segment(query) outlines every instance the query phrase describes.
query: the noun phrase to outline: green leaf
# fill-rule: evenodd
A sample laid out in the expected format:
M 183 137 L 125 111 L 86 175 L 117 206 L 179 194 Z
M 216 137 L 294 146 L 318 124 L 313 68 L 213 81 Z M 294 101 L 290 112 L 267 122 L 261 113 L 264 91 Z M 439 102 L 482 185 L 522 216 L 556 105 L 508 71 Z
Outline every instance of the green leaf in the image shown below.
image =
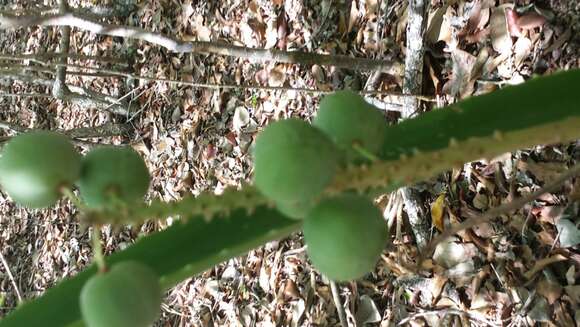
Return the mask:
M 177 223 L 165 230 L 145 237 L 123 251 L 114 254 L 106 259 L 109 264 L 130 259 L 140 261 L 152 267 L 161 277 L 161 284 L 167 288 L 186 278 L 201 272 L 225 260 L 242 254 L 268 241 L 285 237 L 300 227 L 300 222 L 286 219 L 275 210 L 260 206 L 250 216 L 243 210 L 234 211 L 229 217 L 217 217 L 208 222 L 199 217 L 189 219 L 186 223 Z M 90 268 L 46 291 L 43 296 L 19 307 L 0 322 L 1 327 L 67 326 L 71 324 L 80 325 L 79 293 L 86 280 L 96 272 L 95 266 Z

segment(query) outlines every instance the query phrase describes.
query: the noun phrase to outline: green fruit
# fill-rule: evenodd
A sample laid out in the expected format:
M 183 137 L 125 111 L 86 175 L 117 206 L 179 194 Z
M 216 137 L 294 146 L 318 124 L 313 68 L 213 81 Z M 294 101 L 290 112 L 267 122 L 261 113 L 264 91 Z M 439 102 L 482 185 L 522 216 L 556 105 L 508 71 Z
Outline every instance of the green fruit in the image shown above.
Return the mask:
M 314 205 L 312 201 L 307 202 L 280 202 L 276 203 L 276 207 L 278 211 L 284 215 L 289 218 L 296 219 L 302 219 L 306 217 Z
M 322 193 L 332 180 L 338 166 L 338 155 L 336 147 L 326 135 L 311 125 L 299 119 L 288 119 L 269 124 L 256 139 L 254 151 L 254 179 L 256 187 L 267 197 L 276 202 L 286 203 L 297 202 L 307 202 Z
M 110 271 L 96 275 L 89 279 L 82 289 L 80 295 L 80 308 L 84 322 L 89 327 L 140 327 L 151 326 L 158 317 L 160 310 L 162 295 L 158 277 L 152 269 L 140 263 L 128 261 L 114 265 Z
M 324 97 L 320 103 L 319 109 L 316 116 L 313 121 L 313 125 L 321 129 L 336 143 L 339 148 L 345 152 L 345 157 L 348 162 L 360 162 L 369 159 L 352 146 L 356 145 L 363 149 L 371 155 L 376 156 L 380 151 L 384 143 L 387 126 L 383 116 L 376 107 L 368 103 L 359 95 L 351 91 L 340 91 Z
M 96 208 L 106 206 L 111 203 L 113 198 L 129 203 L 142 199 L 149 187 L 150 177 L 148 170 L 142 158 L 136 151 L 129 147 L 123 147 L 105 146 L 90 151 L 83 159 L 82 164 L 81 177 L 79 183 L 80 192 L 88 207 Z
M 304 238 L 309 256 L 314 266 L 322 273 L 331 279 L 341 281 L 356 279 L 373 270 L 379 257 L 387 243 L 388 237 L 387 225 L 383 218 L 381 213 L 368 198 L 354 195 L 345 195 L 340 197 L 323 200 L 310 212 L 303 225 Z
M 78 178 L 80 173 L 80 155 L 66 137 L 58 133 L 47 131 L 35 131 L 15 136 L 4 147 L 0 159 L 0 183 L 4 189 L 15 202 L 30 208 L 41 208 L 54 205 L 61 195 L 61 188 L 72 185 Z

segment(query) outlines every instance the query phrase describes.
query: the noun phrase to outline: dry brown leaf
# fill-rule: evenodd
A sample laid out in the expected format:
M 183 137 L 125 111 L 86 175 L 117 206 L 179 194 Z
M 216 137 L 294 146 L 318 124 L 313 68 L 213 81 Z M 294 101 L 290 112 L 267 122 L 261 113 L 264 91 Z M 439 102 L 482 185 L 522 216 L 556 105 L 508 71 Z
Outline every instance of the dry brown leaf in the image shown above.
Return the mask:
M 568 259 L 564 256 L 560 254 L 558 254 L 539 260 L 537 260 L 533 268 L 528 271 L 524 274 L 524 277 L 529 280 L 537 273 L 543 269 L 547 266 L 554 263 L 567 260 Z
M 511 8 L 509 8 L 505 10 L 505 11 L 507 26 L 509 33 L 510 36 L 514 37 L 518 37 L 522 35 L 520 26 L 516 23 L 519 17 L 517 12 Z
M 271 86 L 280 87 L 278 86 L 283 86 L 286 81 L 286 70 L 284 65 L 278 65 L 269 70 L 268 80 L 268 84 Z
M 566 165 L 561 163 L 543 162 L 525 161 L 519 160 L 516 165 L 518 169 L 527 172 L 531 173 L 537 180 L 543 183 L 548 183 L 556 178 L 562 174 L 566 169 Z
M 547 281 L 545 278 L 538 283 L 536 288 L 538 293 L 539 294 L 545 297 L 550 305 L 554 304 L 555 301 L 559 299 L 562 293 L 563 289 L 561 286 L 555 283 Z
M 430 284 L 429 289 L 432 295 L 433 300 L 436 301 L 439 297 L 443 291 L 443 289 L 448 280 L 448 278 L 442 275 L 437 274 L 433 277 Z M 436 303 L 431 303 L 434 304 Z
M 441 232 L 444 230 L 444 220 L 445 204 L 445 200 L 446 194 L 442 192 L 437 198 L 431 205 L 431 217 L 433 225 Z
M 434 44 L 437 42 L 442 40 L 448 43 L 451 37 L 451 27 L 449 23 L 449 20 L 445 18 L 447 14 L 449 7 L 448 5 L 444 5 L 434 10 L 434 12 L 429 15 L 428 24 L 427 30 L 425 36 L 426 41 L 430 44 Z
M 295 300 L 301 298 L 301 295 L 296 284 L 293 280 L 289 279 L 287 279 L 285 283 L 283 293 L 286 298 L 291 300 Z
M 357 1 L 352 1 L 349 15 L 347 16 L 348 18 L 347 33 L 350 33 L 355 24 L 358 19 L 359 13 L 359 11 L 357 7 Z
M 568 295 L 572 301 L 574 305 L 576 305 L 580 304 L 580 285 L 570 285 L 565 287 L 565 290 Z
M 465 27 L 466 33 L 469 34 L 475 31 L 480 24 L 480 22 L 482 18 L 482 5 L 480 1 L 474 1 L 472 6 L 470 10 L 469 17 L 467 23 Z
M 284 10 L 282 10 L 278 16 L 276 21 L 277 29 L 277 38 L 278 40 L 277 47 L 282 50 L 286 50 L 287 39 L 288 31 L 288 21 L 287 16 Z
M 526 37 L 522 36 L 520 37 L 519 37 L 515 44 L 514 49 L 514 66 L 517 68 L 522 64 L 524 60 L 528 58 L 530 54 L 533 47 L 532 41 Z
M 451 78 L 443 87 L 443 92 L 454 97 L 463 98 L 472 95 L 475 81 L 470 74 L 474 71 L 475 64 L 477 60 L 476 57 L 465 51 L 455 48 L 452 53 L 453 69 Z
M 558 37 L 550 47 L 546 48 L 543 52 L 544 55 L 553 51 L 556 49 L 558 49 L 572 36 L 572 32 L 570 28 L 568 28 L 562 35 Z
M 542 27 L 546 22 L 546 18 L 543 16 L 535 12 L 531 12 L 523 15 L 518 18 L 516 22 L 519 28 L 524 29 L 533 29 L 538 27 Z
M 557 322 L 559 327 L 578 327 L 580 322 L 579 320 L 580 316 L 578 310 L 575 315 L 576 317 L 576 321 L 575 323 L 569 311 L 566 307 L 567 306 L 561 302 L 563 301 L 559 301 L 553 306 L 554 317 L 554 321 Z
M 490 35 L 493 47 L 498 53 L 503 54 L 510 54 L 512 45 L 512 40 L 509 32 L 508 27 L 506 15 L 506 9 L 512 9 L 514 4 L 504 4 L 493 9 L 491 14 L 490 23 Z

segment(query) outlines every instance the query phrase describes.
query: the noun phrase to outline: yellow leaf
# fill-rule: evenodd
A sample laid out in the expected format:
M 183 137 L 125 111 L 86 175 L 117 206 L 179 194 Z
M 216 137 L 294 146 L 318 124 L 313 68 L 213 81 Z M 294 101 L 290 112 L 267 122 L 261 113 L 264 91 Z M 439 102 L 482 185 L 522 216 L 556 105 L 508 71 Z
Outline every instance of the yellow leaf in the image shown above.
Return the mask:
M 444 223 L 443 221 L 445 205 L 445 198 L 446 194 L 445 193 L 441 193 L 438 197 L 431 205 L 431 215 L 432 221 L 436 228 L 441 232 L 444 230 Z

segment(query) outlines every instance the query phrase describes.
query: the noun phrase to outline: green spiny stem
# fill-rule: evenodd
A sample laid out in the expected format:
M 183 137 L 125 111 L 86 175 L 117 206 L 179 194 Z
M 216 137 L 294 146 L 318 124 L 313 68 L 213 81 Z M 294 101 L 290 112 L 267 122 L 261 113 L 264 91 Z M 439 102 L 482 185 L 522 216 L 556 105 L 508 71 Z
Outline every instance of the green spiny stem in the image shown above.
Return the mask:
M 380 160 L 379 158 L 369 151 L 363 147 L 359 144 L 353 144 L 352 147 L 355 151 L 357 151 L 360 155 L 368 160 L 368 161 L 373 162 Z
M 100 228 L 97 226 L 92 226 L 92 241 L 93 249 L 94 261 L 97 266 L 99 272 L 103 273 L 107 271 L 106 261 L 105 260 L 102 249 L 101 242 Z
M 240 209 L 245 209 L 248 214 L 252 213 L 254 209 L 260 206 L 274 206 L 252 186 L 247 186 L 240 190 L 232 188 L 226 189 L 222 195 L 217 195 L 210 193 L 203 193 L 196 197 L 188 196 L 178 201 L 170 202 L 164 202 L 160 200 L 154 200 L 148 205 L 132 204 L 128 205 L 120 203 L 114 207 L 100 210 L 89 210 L 85 211 L 84 219 L 87 223 L 94 224 L 108 224 L 139 223 L 149 219 L 160 219 L 168 217 L 177 217 L 184 221 L 192 217 L 203 217 L 207 222 L 214 217 L 226 217 L 233 211 Z
M 460 142 L 452 139 L 448 147 L 436 151 L 424 152 L 417 152 L 411 157 L 403 155 L 397 160 L 377 162 L 369 166 L 353 166 L 338 175 L 328 192 L 337 193 L 350 189 L 366 192 L 376 188 L 391 190 L 399 186 L 426 179 L 452 167 L 456 167 L 473 160 L 485 158 L 491 158 L 514 149 L 528 147 L 538 144 L 547 144 L 565 142 L 580 138 L 580 117 L 570 117 L 560 121 L 546 124 L 527 129 L 493 133 L 491 137 L 472 137 Z
M 492 158 L 516 148 L 523 148 L 542 143 L 556 143 L 569 141 L 580 138 L 580 117 L 571 117 L 561 121 L 549 123 L 532 128 L 511 131 L 502 133 L 498 131 L 489 137 L 475 137 L 460 141 L 452 139 L 447 148 L 428 152 L 417 152 L 412 156 L 402 155 L 398 160 L 378 161 L 369 165 L 351 166 L 338 173 L 333 183 L 326 191 L 326 195 L 334 195 L 350 190 L 355 190 L 365 193 L 374 193 L 378 188 L 383 192 L 392 191 L 398 187 L 429 178 L 451 167 L 459 166 L 468 161 L 485 158 Z M 156 200 L 147 206 L 132 206 L 126 210 L 120 210 L 97 212 L 87 215 L 92 223 L 120 223 L 124 221 L 141 222 L 147 219 L 174 216 L 185 218 L 202 216 L 207 220 L 217 216 L 228 216 L 231 211 L 242 208 L 251 213 L 254 208 L 262 205 L 273 206 L 271 202 L 265 198 L 253 187 L 248 186 L 240 190 L 226 190 L 221 196 L 205 193 L 197 197 L 188 197 L 179 201 L 168 203 Z
M 61 193 L 73 203 L 76 207 L 80 209 L 84 209 L 85 205 L 82 202 L 74 193 L 71 189 L 70 187 L 66 186 L 61 188 Z
M 380 156 L 382 160 L 398 160 L 402 153 L 410 157 L 418 150 L 422 152 L 436 151 L 449 147 L 453 140 L 460 142 L 473 138 L 491 138 L 496 134 L 500 137 L 511 132 L 559 122 L 568 118 L 580 116 L 580 96 L 577 89 L 580 84 L 580 69 L 554 73 L 550 76 L 536 77 L 520 85 L 503 87 L 503 89 L 484 95 L 470 98 L 453 105 L 422 114 L 419 118 L 406 120 L 394 126 L 388 128 L 384 143 L 383 150 Z M 546 144 L 548 140 L 536 139 L 537 144 Z M 554 129 L 553 133 L 558 134 L 560 130 Z
M 181 223 L 176 223 L 164 230 L 139 239 L 132 245 L 126 249 L 110 255 L 106 259 L 108 265 L 130 260 L 138 261 L 149 266 L 159 275 L 162 286 L 167 288 L 188 277 L 202 272 L 226 259 L 242 254 L 269 241 L 283 238 L 300 229 L 302 222 L 286 219 L 277 211 L 260 205 L 250 216 L 243 210 L 232 211 L 228 219 L 214 219 L 208 222 L 201 219 L 190 219 Z M 39 298 L 24 304 L 9 315 L 0 320 L 0 327 L 43 326 L 66 326 L 76 323 L 81 318 L 78 302 L 79 294 L 86 281 L 97 273 L 97 265 L 92 265 L 85 270 L 72 277 L 60 282 L 59 285 L 48 290 Z

